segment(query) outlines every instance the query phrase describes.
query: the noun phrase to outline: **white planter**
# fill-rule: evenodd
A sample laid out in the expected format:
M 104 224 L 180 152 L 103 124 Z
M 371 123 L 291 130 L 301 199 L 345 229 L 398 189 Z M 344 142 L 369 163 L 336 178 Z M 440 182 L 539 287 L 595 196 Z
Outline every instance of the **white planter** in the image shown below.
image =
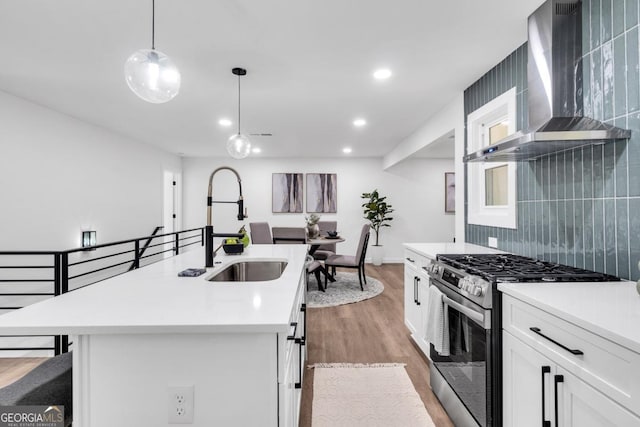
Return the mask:
M 371 245 L 369 248 L 371 255 L 372 264 L 378 266 L 382 265 L 383 253 L 383 246 L 381 245 L 375 246 L 377 245 Z

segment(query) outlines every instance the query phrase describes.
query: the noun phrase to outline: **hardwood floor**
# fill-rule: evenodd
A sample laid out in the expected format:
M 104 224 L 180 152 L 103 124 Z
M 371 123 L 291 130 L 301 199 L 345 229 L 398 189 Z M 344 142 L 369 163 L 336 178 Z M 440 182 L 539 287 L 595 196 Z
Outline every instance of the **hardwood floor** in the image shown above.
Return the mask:
M 366 265 L 367 275 L 382 281 L 386 290 L 380 295 L 367 301 L 335 307 L 308 309 L 307 315 L 308 357 L 307 364 L 342 362 L 356 363 L 397 362 L 406 364 L 406 369 L 415 387 L 437 427 L 453 427 L 452 423 L 429 386 L 429 369 L 425 358 L 413 343 L 404 322 L 403 291 L 403 264 L 385 264 L 379 267 Z M 303 387 L 300 423 L 301 427 L 311 426 L 311 416 L 313 393 L 313 369 L 307 369 Z
M 10 384 L 17 380 L 46 360 L 46 357 L 29 357 L 27 358 L 0 358 L 0 388 Z

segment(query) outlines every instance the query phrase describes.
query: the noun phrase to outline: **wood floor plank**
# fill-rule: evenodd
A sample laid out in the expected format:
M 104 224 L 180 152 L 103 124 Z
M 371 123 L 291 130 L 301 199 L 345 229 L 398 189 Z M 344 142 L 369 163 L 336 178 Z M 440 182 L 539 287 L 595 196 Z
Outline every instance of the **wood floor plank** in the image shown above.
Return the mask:
M 17 380 L 46 360 L 46 357 L 25 357 L 23 358 L 0 358 L 0 388 L 10 384 Z
M 354 304 L 323 308 L 311 308 L 307 310 L 308 364 L 345 362 L 350 363 L 377 363 L 390 362 L 405 363 L 408 374 L 437 427 L 453 427 L 452 423 L 429 386 L 429 367 L 426 359 L 413 343 L 408 330 L 404 324 L 404 264 L 385 264 L 379 267 L 367 265 L 367 275 L 381 281 L 385 286 L 384 292 L 375 298 Z M 313 369 L 307 369 L 303 388 L 300 421 L 300 427 L 310 427 L 313 395 Z

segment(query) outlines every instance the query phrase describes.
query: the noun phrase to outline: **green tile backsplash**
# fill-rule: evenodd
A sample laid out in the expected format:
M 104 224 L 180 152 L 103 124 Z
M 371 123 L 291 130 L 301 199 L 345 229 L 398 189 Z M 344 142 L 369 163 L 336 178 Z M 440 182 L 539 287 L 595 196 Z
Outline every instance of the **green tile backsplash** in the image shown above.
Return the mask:
M 534 161 L 517 163 L 517 230 L 466 224 L 466 241 L 486 246 L 489 237 L 497 237 L 500 249 L 532 257 L 594 270 L 636 280 L 640 278 L 639 262 L 640 258 L 640 74 L 639 45 L 640 0 L 584 0 L 583 5 L 583 49 L 584 109 L 585 115 L 632 130 L 632 137 L 598 146 L 588 146 L 545 156 Z M 464 95 L 465 116 L 512 87 L 517 89 L 517 129 L 527 128 L 527 89 L 526 76 L 527 48 L 525 43 L 467 89 Z

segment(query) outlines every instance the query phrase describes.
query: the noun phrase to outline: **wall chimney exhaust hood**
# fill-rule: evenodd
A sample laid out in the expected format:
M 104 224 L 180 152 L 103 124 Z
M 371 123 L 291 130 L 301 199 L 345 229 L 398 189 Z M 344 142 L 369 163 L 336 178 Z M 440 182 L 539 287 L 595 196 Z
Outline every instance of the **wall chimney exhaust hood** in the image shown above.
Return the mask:
M 603 144 L 612 140 L 630 138 L 631 130 L 623 129 L 583 116 L 583 98 L 581 1 L 568 1 L 548 0 L 537 9 L 528 19 L 528 67 L 527 65 L 529 131 L 525 132 L 518 131 L 495 144 L 465 156 L 464 162 L 483 161 L 519 161 L 532 160 L 544 155 L 590 144 Z

